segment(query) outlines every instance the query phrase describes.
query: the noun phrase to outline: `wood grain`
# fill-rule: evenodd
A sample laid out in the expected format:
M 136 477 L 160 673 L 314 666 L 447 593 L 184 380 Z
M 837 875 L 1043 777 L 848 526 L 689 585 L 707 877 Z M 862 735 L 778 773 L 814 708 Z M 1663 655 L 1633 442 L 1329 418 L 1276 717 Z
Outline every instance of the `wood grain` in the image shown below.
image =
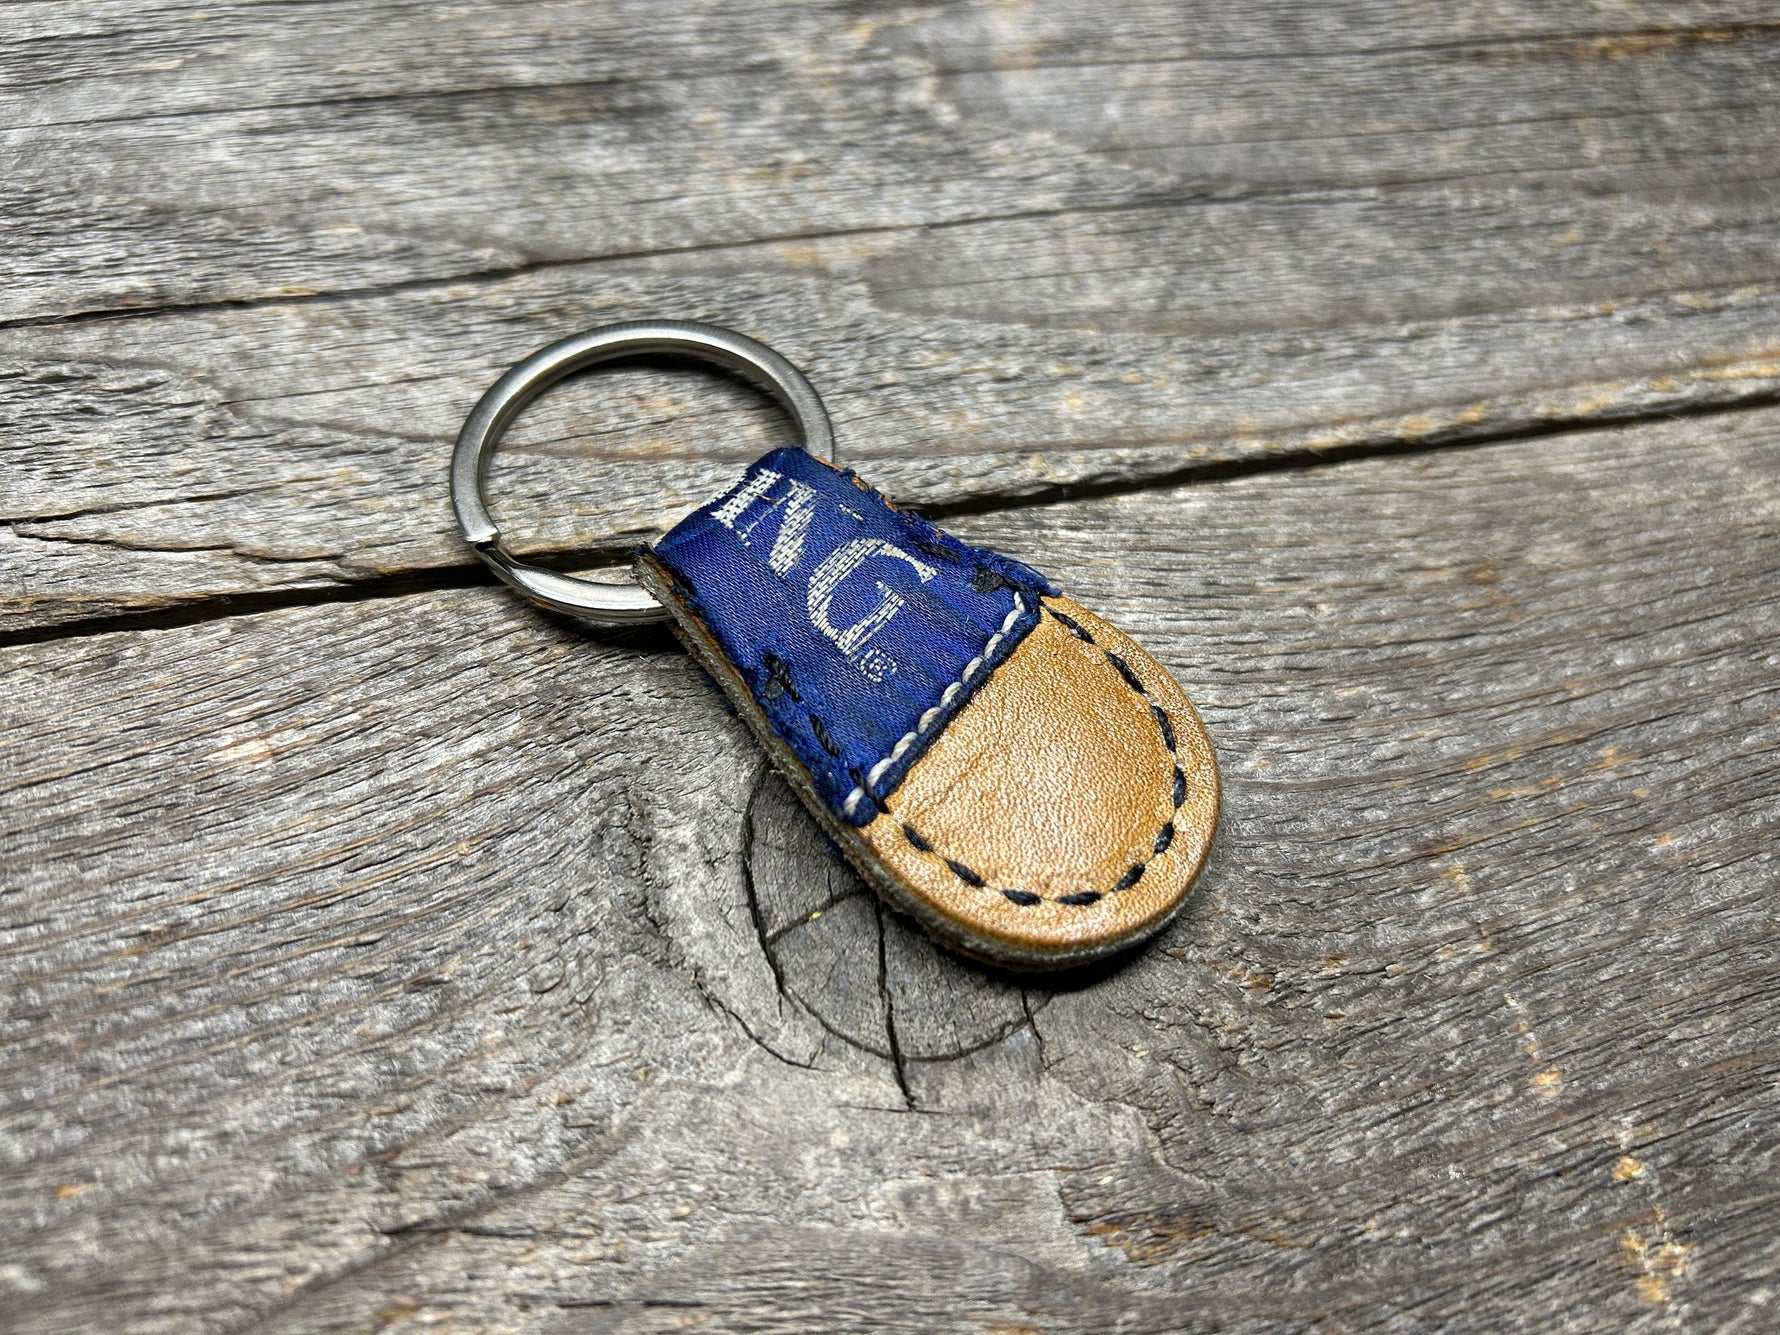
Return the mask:
M 1459 440 L 1771 400 L 1780 389 L 1780 277 L 1774 266 L 1778 14 L 1764 4 L 1267 4 L 890 3 L 883 5 L 374 3 L 13 5 L 0 40 L 0 220 L 9 268 L 0 292 L 0 398 L 10 427 L 0 497 L 0 634 L 297 591 L 322 595 L 464 567 L 438 481 L 450 439 L 473 400 L 507 364 L 551 339 L 607 319 L 649 314 L 714 319 L 766 338 L 807 368 L 836 411 L 844 455 L 893 492 L 944 513 L 1172 480 L 1209 467 Z M 525 419 L 501 480 L 502 513 L 529 547 L 595 561 L 661 526 L 778 426 L 733 390 L 658 367 L 570 389 Z
M 1776 1074 L 1773 799 L 1780 728 L 1780 411 L 1752 411 L 1283 472 L 956 519 L 957 532 L 1033 561 L 1144 641 L 1196 697 L 1221 750 L 1228 812 L 1218 851 L 1183 919 L 1121 966 L 1039 988 L 962 967 L 860 897 L 695 669 L 662 640 L 595 641 L 479 586 L 6 648 L 0 1001 L 5 1321 L 22 1329 L 684 1328 L 775 1330 L 1765 1329 L 1774 1318 Z
M 718 5 L 710 0 L 22 4 L 0 23 L 0 674 L 0 1330 L 145 1330 L 1767 1331 L 1780 1311 L 1780 937 L 1771 914 L 1780 722 L 1779 10 L 1750 0 L 1074 4 L 1051 0 Z M 1034 562 L 1151 647 L 1196 698 L 1221 749 L 1227 819 L 1196 899 L 1157 944 L 1110 968 L 1041 983 L 980 970 L 940 951 L 858 885 L 694 668 L 662 635 L 594 639 L 490 587 L 450 525 L 442 469 L 462 415 L 507 364 L 559 335 L 637 314 L 713 319 L 767 339 L 808 371 L 834 410 L 844 460 L 969 538 Z M 496 509 L 525 550 L 594 567 L 676 516 L 786 428 L 748 389 L 649 361 L 569 382 L 524 416 L 494 477 Z

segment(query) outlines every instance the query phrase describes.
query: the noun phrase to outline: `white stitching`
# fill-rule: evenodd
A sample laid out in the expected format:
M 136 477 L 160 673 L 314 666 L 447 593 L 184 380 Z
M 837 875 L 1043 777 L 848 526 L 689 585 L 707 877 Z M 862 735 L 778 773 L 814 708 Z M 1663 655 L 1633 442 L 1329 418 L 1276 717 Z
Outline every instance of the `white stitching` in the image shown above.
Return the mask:
M 1026 609 L 1022 595 L 1016 591 L 1013 605 L 997 632 L 987 641 L 981 654 L 967 664 L 958 680 L 948 685 L 942 693 L 939 704 L 930 708 L 922 714 L 915 727 L 898 740 L 890 754 L 879 761 L 866 774 L 866 785 L 874 787 L 885 770 L 905 753 L 932 724 L 943 707 L 951 703 L 961 688 L 981 666 L 985 660 L 993 656 L 1000 643 Z M 867 796 L 866 786 L 856 786 L 842 803 L 842 814 L 852 817 L 859 802 Z

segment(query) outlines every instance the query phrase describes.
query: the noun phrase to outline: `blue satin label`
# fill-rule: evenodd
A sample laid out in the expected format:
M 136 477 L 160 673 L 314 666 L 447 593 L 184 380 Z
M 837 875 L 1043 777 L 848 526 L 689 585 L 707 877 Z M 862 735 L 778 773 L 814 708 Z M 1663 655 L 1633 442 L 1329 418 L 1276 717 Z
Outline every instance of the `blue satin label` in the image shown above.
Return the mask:
M 734 489 L 685 518 L 652 551 L 675 577 L 682 596 L 747 682 L 757 704 L 809 771 L 824 800 L 850 824 L 868 823 L 922 751 L 1038 620 L 1040 595 L 1057 591 L 1042 575 L 1021 563 L 965 545 L 917 517 L 898 510 L 849 471 L 832 468 L 800 449 L 782 449 L 757 460 Z

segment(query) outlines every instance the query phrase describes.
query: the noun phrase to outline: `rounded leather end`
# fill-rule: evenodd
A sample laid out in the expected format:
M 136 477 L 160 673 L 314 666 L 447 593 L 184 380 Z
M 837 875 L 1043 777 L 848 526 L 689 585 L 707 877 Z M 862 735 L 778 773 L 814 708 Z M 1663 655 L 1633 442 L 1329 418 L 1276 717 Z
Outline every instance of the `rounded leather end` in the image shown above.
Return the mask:
M 949 944 L 998 964 L 1027 969 L 1069 967 L 1124 950 L 1160 928 L 1177 912 L 1208 855 L 1218 817 L 1218 778 L 1211 742 L 1189 700 L 1163 667 L 1130 638 L 1068 598 L 1045 598 L 1041 621 L 935 739 L 870 822 L 844 841 L 883 891 Z

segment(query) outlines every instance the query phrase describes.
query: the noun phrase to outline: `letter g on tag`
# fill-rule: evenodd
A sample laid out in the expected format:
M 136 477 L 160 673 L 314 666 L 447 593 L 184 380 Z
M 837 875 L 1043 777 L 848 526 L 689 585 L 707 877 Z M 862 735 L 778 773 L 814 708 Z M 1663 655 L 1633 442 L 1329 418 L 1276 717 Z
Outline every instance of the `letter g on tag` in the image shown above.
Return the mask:
M 808 584 L 807 607 L 811 624 L 840 648 L 872 682 L 879 682 L 896 670 L 896 663 L 878 650 L 864 647 L 905 606 L 905 599 L 881 580 L 876 581 L 881 598 L 862 618 L 845 628 L 836 628 L 829 618 L 838 585 L 874 556 L 894 557 L 908 563 L 924 584 L 938 572 L 894 544 L 875 538 L 859 538 L 848 541 L 830 553 L 813 572 Z

